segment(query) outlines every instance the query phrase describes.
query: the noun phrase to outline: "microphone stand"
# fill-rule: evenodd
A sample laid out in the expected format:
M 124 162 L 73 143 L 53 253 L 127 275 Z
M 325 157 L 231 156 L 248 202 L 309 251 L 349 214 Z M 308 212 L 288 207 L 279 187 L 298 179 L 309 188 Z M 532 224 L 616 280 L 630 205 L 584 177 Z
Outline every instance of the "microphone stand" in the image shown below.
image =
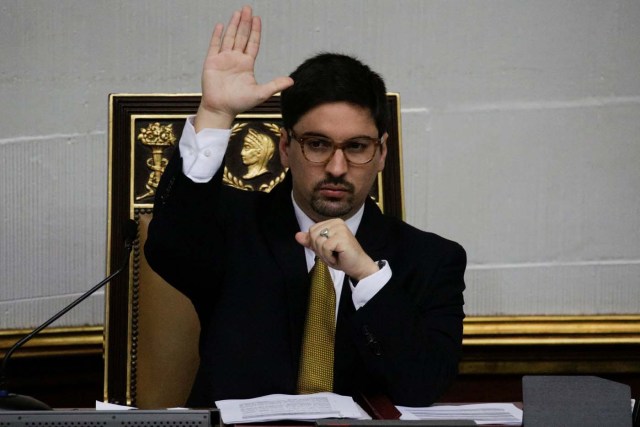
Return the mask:
M 52 410 L 49 406 L 42 402 L 30 396 L 14 394 L 9 392 L 7 387 L 6 368 L 9 359 L 14 352 L 44 329 L 50 325 L 79 304 L 106 284 L 123 271 L 129 263 L 130 256 L 137 231 L 137 224 L 132 220 L 128 220 L 124 226 L 126 256 L 118 269 L 113 273 L 65 307 L 53 316 L 17 342 L 5 353 L 0 369 L 0 411 L 5 410 Z

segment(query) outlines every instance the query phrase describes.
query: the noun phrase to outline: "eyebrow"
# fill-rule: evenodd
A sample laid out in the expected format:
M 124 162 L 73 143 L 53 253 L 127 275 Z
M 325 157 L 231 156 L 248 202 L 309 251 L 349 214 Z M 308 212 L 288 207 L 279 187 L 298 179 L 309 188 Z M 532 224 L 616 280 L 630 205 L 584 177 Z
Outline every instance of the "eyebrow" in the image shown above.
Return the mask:
M 335 140 L 322 133 L 311 131 L 307 132 L 303 132 L 302 134 L 296 135 L 303 138 L 308 137 L 319 137 L 330 140 L 334 142 L 336 142 Z M 352 136 L 342 141 L 348 141 L 360 138 L 374 139 L 378 139 L 376 137 L 372 137 L 368 135 L 360 135 Z

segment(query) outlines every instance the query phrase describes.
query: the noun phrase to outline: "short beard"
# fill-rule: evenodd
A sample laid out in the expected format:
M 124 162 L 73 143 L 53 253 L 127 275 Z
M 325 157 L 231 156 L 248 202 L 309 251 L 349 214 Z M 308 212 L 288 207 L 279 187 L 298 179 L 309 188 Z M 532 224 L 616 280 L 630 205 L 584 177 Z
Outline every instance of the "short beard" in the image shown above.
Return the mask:
M 344 180 L 344 179 L 329 176 L 315 186 L 310 200 L 311 208 L 319 215 L 324 218 L 343 218 L 353 211 L 354 203 L 354 193 L 355 189 L 353 184 Z M 328 199 L 320 197 L 319 194 L 320 188 L 326 184 L 340 185 L 348 191 L 348 196 L 338 204 L 335 203 L 335 199 Z

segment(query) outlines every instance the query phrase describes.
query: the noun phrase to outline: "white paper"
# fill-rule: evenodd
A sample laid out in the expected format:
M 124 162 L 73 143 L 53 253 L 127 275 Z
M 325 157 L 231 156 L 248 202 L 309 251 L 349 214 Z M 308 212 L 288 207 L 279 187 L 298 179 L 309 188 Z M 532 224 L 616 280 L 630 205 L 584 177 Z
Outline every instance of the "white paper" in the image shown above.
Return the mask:
M 306 421 L 327 418 L 339 418 L 370 419 L 362 409 L 358 407 L 351 397 L 338 395 L 333 393 L 317 393 L 302 395 L 292 395 L 276 394 L 250 399 L 236 399 L 215 401 L 216 405 L 220 411 L 220 416 L 225 424 L 231 424 L 255 422 L 263 422 L 281 420 L 301 420 Z
M 119 405 L 100 401 L 96 401 L 95 408 L 97 410 L 125 410 L 138 409 L 135 407 L 127 406 L 123 405 Z M 189 410 L 189 408 L 183 407 L 173 407 L 169 408 L 166 408 L 166 410 Z
M 127 410 L 136 409 L 136 408 L 128 406 L 109 403 L 108 402 L 96 401 L 95 408 L 97 410 Z
M 474 420 L 478 425 L 497 424 L 512 426 L 522 426 L 522 410 L 512 404 L 502 403 L 488 403 L 486 404 L 452 405 L 443 406 L 437 405 L 429 407 L 408 407 L 396 406 L 402 415 L 401 420 Z

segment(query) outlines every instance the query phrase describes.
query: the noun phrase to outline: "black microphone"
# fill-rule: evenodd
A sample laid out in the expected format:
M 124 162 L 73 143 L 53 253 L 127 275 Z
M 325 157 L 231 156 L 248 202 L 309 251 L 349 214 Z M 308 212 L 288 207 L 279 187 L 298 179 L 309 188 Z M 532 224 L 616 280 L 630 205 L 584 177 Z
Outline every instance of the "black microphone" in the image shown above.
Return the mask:
M 133 245 L 137 235 L 137 223 L 131 219 L 127 219 L 123 226 L 123 235 L 126 254 L 120 267 L 113 273 L 65 307 L 53 316 L 17 342 L 5 353 L 0 370 L 0 411 L 5 410 L 52 410 L 49 406 L 42 402 L 30 396 L 14 394 L 8 391 L 6 375 L 6 367 L 9 359 L 14 352 L 48 326 L 57 320 L 106 284 L 123 271 L 128 264 Z

